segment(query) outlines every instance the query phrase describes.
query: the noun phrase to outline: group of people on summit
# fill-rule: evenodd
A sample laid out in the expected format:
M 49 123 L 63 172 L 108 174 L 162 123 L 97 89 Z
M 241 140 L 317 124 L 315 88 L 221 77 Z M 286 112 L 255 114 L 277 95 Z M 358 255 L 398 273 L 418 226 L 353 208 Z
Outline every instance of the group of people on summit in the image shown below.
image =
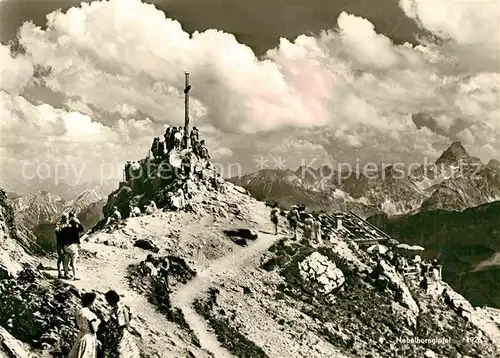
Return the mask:
M 165 141 L 161 141 L 159 137 L 155 137 L 151 148 L 151 152 L 154 158 L 162 158 L 173 149 L 179 150 L 191 147 L 194 154 L 203 159 L 209 159 L 210 157 L 204 140 L 199 141 L 199 131 L 195 125 L 189 134 L 189 138 L 185 135 L 184 128 L 180 126 L 178 127 L 167 127 L 163 137 Z

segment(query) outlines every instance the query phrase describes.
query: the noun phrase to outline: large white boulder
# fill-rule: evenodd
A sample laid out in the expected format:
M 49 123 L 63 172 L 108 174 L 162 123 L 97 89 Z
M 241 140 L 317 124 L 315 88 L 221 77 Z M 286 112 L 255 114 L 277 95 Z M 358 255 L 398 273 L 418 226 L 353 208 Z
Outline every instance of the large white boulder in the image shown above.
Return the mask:
M 345 278 L 341 270 L 336 267 L 335 263 L 331 261 L 326 257 L 317 252 L 314 252 L 299 264 L 300 273 L 303 279 L 316 285 L 319 292 L 324 295 L 330 295 L 345 282 Z

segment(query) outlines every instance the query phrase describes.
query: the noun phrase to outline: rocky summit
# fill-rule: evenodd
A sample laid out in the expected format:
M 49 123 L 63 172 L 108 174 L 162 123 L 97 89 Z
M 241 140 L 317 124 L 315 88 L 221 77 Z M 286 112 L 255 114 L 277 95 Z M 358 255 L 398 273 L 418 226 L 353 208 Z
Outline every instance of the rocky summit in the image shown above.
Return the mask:
M 353 213 L 323 217 L 323 235 L 315 240 L 309 239 L 306 223 L 299 222 L 298 238 L 294 240 L 286 222 L 286 208 L 282 208 L 276 236 L 270 220 L 270 207 L 248 194 L 246 190 L 222 179 L 212 164 L 188 150 L 174 151 L 162 157 L 145 159 L 131 165 L 134 175 L 127 176 L 108 197 L 103 209 L 103 218 L 82 239 L 80 258 L 76 266 L 78 281 L 58 279 L 53 257 L 30 257 L 18 243 L 12 209 L 4 196 L 2 200 L 2 254 L 0 258 L 0 287 L 2 295 L 0 306 L 0 352 L 9 357 L 66 357 L 78 333 L 73 319 L 83 293 L 92 291 L 97 293 L 96 313 L 105 320 L 109 312 L 102 295 L 110 289 L 116 290 L 133 314 L 130 331 L 141 352 L 141 357 L 483 357 L 498 357 L 500 353 L 500 328 L 492 311 L 475 307 L 438 278 L 424 287 L 409 273 L 401 271 L 394 262 L 368 253 L 367 243 L 389 243 L 387 235 Z M 176 175 L 159 175 L 166 168 Z

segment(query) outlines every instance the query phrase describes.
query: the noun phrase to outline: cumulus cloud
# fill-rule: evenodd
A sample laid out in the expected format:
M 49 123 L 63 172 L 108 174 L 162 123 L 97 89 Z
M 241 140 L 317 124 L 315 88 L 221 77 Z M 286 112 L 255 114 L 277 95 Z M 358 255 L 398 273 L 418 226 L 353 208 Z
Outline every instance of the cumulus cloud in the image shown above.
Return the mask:
M 426 0 L 399 0 L 401 7 L 407 16 L 416 20 L 419 25 L 445 41 L 450 40 L 447 44 L 455 51 L 458 56 L 470 66 L 474 66 L 474 62 L 480 60 L 482 66 L 498 71 L 498 66 L 500 46 L 500 31 L 499 27 L 500 15 L 500 0 L 494 0 L 457 1 L 451 0 L 435 0 L 431 2 Z
M 19 93 L 23 87 L 32 94 L 36 90 L 62 94 L 67 98 L 62 109 L 40 104 L 30 106 L 14 96 L 4 108 L 14 115 L 3 131 L 13 135 L 22 133 L 23 123 L 31 121 L 29 128 L 38 126 L 37 135 L 58 138 L 70 144 L 66 149 L 72 150 L 87 138 L 101 149 L 100 138 L 107 145 L 106 150 L 123 160 L 144 156 L 153 136 L 161 136 L 165 124 L 180 125 L 183 121 L 183 102 L 184 70 L 191 72 L 192 120 L 200 128 L 214 154 L 219 160 L 234 160 L 250 165 L 256 156 L 267 154 L 282 155 L 291 163 L 298 157 L 348 161 L 359 158 L 365 161 L 416 161 L 425 156 L 436 158 L 443 147 L 455 140 L 464 140 L 472 153 L 486 159 L 500 156 L 498 133 L 500 76 L 497 68 L 491 67 L 491 57 L 498 52 L 498 7 L 476 2 L 401 0 L 401 5 L 407 15 L 445 42 L 439 43 L 424 38 L 421 45 L 396 45 L 387 37 L 378 33 L 368 20 L 346 13 L 339 15 L 337 27 L 314 36 L 303 35 L 292 41 L 284 39 L 262 59 L 257 58 L 250 48 L 238 42 L 233 35 L 216 30 L 187 34 L 177 21 L 169 19 L 152 5 L 133 0 L 83 4 L 64 13 L 57 11 L 48 15 L 46 30 L 26 22 L 19 31 L 20 41 L 27 51 L 25 56 L 8 59 L 12 65 L 1 69 L 8 72 L 2 86 L 8 93 Z M 32 63 L 52 68 L 42 84 L 31 83 Z M 75 132 L 80 125 L 85 135 L 78 137 Z M 426 119 L 417 122 L 415 114 Z M 3 56 L 9 48 L 2 46 Z
M 2 44 L 0 44 L 0 89 L 16 93 L 20 91 L 28 84 L 32 77 L 33 73 L 33 65 L 25 56 L 21 55 L 14 58 L 11 53 L 10 47 Z

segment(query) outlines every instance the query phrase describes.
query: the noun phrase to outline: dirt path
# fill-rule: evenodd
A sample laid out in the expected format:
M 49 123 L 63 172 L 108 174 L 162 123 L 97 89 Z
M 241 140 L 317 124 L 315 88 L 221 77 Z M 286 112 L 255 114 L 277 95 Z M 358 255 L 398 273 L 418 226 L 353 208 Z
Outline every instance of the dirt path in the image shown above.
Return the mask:
M 185 357 L 185 353 L 182 347 L 188 345 L 175 335 L 168 333 L 176 330 L 174 324 L 170 322 L 142 295 L 130 289 L 127 278 L 127 269 L 130 264 L 137 264 L 144 255 L 144 251 L 137 249 L 126 250 L 94 243 L 83 243 L 81 247 L 91 252 L 97 252 L 97 258 L 81 260 L 77 265 L 77 276 L 80 280 L 72 281 L 67 281 L 80 290 L 106 292 L 112 288 L 120 294 L 124 294 L 123 300 L 131 309 L 138 319 L 133 321 L 132 325 L 142 336 L 142 345 L 152 356 L 163 357 L 165 351 L 169 351 L 170 357 Z M 54 266 L 54 262 L 46 260 L 43 265 L 49 267 Z M 51 270 L 46 272 L 57 277 L 57 271 Z
M 193 307 L 193 303 L 196 298 L 203 294 L 224 275 L 246 264 L 253 258 L 260 255 L 268 249 L 280 236 L 271 235 L 261 231 L 258 238 L 255 242 L 251 242 L 248 247 L 239 247 L 230 254 L 215 261 L 206 269 L 198 273 L 196 277 L 183 287 L 171 297 L 172 304 L 182 310 L 188 323 L 200 340 L 202 347 L 207 350 L 213 353 L 217 358 L 232 357 L 231 354 L 221 347 L 217 339 L 204 319 L 196 313 Z

